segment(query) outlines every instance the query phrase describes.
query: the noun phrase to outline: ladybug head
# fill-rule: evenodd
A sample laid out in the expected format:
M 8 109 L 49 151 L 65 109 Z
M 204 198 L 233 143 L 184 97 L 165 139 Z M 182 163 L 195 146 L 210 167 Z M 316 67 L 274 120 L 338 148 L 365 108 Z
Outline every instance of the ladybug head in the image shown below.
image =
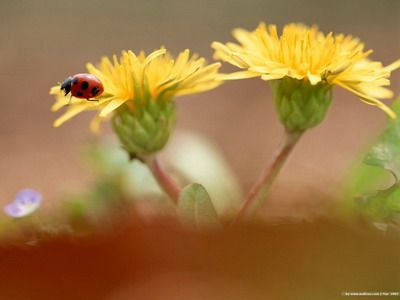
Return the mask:
M 69 94 L 70 93 L 73 80 L 73 76 L 72 78 L 71 76 L 69 77 L 62 82 L 60 90 L 61 89 L 63 92 L 64 90 L 65 96 Z

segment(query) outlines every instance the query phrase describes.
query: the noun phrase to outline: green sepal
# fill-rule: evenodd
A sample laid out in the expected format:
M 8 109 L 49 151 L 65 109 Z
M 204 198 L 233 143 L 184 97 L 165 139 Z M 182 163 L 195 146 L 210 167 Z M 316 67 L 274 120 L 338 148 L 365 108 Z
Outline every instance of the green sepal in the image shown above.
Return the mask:
M 332 100 L 332 87 L 323 81 L 315 85 L 311 85 L 307 80 L 299 80 L 287 77 L 271 82 L 275 92 L 274 97 L 275 107 L 281 122 L 288 132 L 302 132 L 316 126 L 322 122 L 325 117 Z
M 144 93 L 144 99 L 136 99 L 134 105 L 134 109 L 126 105 L 120 108 L 113 117 L 112 123 L 114 131 L 118 136 L 123 147 L 133 157 L 141 157 L 152 154 L 159 151 L 165 146 L 176 123 L 176 110 L 175 103 L 170 99 L 159 99 L 157 102 L 150 98 L 149 94 Z

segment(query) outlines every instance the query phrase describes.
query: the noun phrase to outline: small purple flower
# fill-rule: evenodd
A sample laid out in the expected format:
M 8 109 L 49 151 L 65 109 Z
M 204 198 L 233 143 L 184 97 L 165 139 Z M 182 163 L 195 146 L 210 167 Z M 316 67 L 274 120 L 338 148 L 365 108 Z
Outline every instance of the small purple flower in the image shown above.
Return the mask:
M 39 192 L 32 189 L 22 189 L 16 196 L 13 202 L 4 206 L 4 212 L 8 215 L 15 218 L 20 218 L 28 215 L 34 212 L 41 204 L 42 196 Z

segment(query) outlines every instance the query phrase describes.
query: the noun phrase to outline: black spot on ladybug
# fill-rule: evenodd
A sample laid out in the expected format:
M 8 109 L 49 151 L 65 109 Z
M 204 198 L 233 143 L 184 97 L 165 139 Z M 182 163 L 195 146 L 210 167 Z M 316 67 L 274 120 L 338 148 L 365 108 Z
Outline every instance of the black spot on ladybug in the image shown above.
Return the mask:
M 73 84 L 77 84 L 79 82 L 79 78 L 78 77 L 74 77 L 72 83 Z
M 80 91 L 78 91 L 77 94 L 78 97 L 82 97 L 83 95 L 84 94 Z
M 96 87 L 93 87 L 91 91 L 92 95 L 94 95 L 94 96 L 98 94 L 100 90 L 99 89 L 99 88 L 95 86 Z
M 83 81 L 80 86 L 82 90 L 86 90 L 89 86 L 89 83 L 87 81 Z

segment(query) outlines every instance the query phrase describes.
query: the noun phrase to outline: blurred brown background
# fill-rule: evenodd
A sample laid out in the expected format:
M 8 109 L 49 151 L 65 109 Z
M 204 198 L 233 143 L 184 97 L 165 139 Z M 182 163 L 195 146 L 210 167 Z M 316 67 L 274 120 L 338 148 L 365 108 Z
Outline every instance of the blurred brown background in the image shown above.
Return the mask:
M 88 128 L 89 114 L 80 115 L 57 130 L 51 127 L 56 115 L 49 111 L 53 100 L 48 94 L 50 87 L 70 74 L 82 72 L 86 62 L 97 62 L 102 55 L 111 55 L 125 49 L 150 51 L 164 45 L 175 54 L 186 47 L 212 60 L 212 51 L 209 46 L 213 40 L 225 41 L 232 40 L 231 31 L 234 27 L 255 28 L 260 20 L 280 26 L 290 22 L 303 22 L 307 24 L 318 24 L 323 31 L 345 32 L 360 37 L 368 47 L 375 50 L 372 58 L 388 64 L 400 57 L 400 0 L 283 1 L 259 0 L 237 1 L 206 0 L 134 1 L 122 0 L 108 1 L 0 0 L 0 166 L 3 175 L 0 182 L 0 203 L 6 203 L 21 187 L 31 187 L 41 190 L 47 199 L 55 199 L 64 192 L 84 188 L 90 178 L 80 162 L 81 145 L 93 137 Z M 222 87 L 208 93 L 180 98 L 178 127 L 192 129 L 203 133 L 220 147 L 246 190 L 254 180 L 261 168 L 271 157 L 281 138 L 282 130 L 275 115 L 269 86 L 260 80 L 253 79 L 225 83 Z M 301 193 L 305 198 L 322 199 L 333 196 L 340 186 L 340 181 L 354 156 L 385 125 L 385 115 L 378 109 L 362 104 L 356 97 L 336 88 L 334 102 L 324 124 L 310 131 L 301 142 L 275 188 L 272 201 L 277 200 L 289 203 Z M 400 90 L 400 71 L 392 77 L 393 90 L 398 94 Z M 103 134 L 110 135 L 110 130 L 106 127 Z
M 62 235 L 42 243 L 37 247 L 16 247 L 0 245 L 0 299 L 15 300 L 72 300 L 130 300 L 134 299 L 157 300 L 161 299 L 188 300 L 290 300 L 399 299 L 400 259 L 398 252 L 400 241 L 381 236 L 357 234 L 340 225 L 323 222 L 307 223 L 303 222 L 278 226 L 255 226 L 229 227 L 222 231 L 200 232 L 186 231 L 169 223 L 147 225 L 139 224 L 115 228 L 111 233 L 106 231 L 84 238 L 74 238 Z M 363 293 L 384 292 L 398 294 L 393 296 L 342 296 L 343 292 Z

